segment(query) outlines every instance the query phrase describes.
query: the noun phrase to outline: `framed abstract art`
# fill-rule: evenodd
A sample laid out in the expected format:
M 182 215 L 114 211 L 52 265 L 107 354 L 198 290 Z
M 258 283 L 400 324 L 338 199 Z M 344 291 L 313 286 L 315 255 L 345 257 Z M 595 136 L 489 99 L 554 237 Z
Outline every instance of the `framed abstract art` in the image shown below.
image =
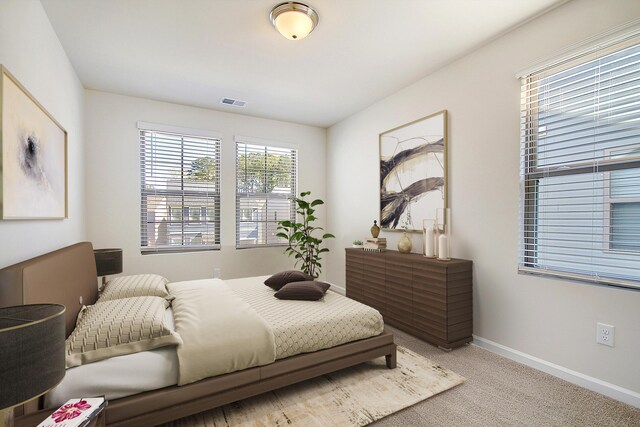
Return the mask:
M 383 230 L 397 230 L 422 231 L 422 220 L 428 218 L 436 219 L 436 209 L 447 207 L 447 110 L 439 112 L 385 132 L 379 135 L 380 163 L 380 225 Z
M 4 67 L 0 65 L 1 76 L 0 89 L 0 218 L 4 220 L 21 219 L 61 219 L 67 217 L 67 132 L 45 109 Z

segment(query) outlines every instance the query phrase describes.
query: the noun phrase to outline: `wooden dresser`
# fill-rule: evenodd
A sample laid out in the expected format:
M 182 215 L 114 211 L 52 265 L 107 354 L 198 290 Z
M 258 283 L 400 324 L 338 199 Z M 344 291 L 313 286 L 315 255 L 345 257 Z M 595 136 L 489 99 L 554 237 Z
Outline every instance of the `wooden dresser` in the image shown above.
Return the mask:
M 401 254 L 397 251 L 373 252 L 348 248 L 346 252 L 346 293 L 348 297 L 377 309 L 383 316 L 385 323 L 398 328 L 444 349 L 450 349 L 472 341 L 472 261 L 457 259 L 442 261 L 425 257 L 419 254 Z

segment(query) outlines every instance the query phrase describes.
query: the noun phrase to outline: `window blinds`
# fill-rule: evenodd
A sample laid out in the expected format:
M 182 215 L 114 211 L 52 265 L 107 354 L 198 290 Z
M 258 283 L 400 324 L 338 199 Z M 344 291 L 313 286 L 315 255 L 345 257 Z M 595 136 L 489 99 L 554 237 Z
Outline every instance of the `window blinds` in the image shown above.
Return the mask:
M 525 75 L 521 80 L 521 158 L 520 245 L 519 268 L 523 272 L 552 275 L 579 280 L 640 289 L 640 39 L 637 35 L 612 45 L 599 47 L 596 51 L 566 60 L 558 65 Z
M 140 129 L 141 205 L 141 249 L 142 253 L 163 252 L 178 252 L 219 249 L 220 241 L 220 138 L 204 137 L 171 132 Z
M 243 248 L 270 246 L 287 244 L 285 240 L 275 236 L 277 232 L 277 222 L 287 219 L 294 219 L 295 212 L 292 198 L 296 196 L 297 164 L 297 150 L 256 144 L 238 139 L 236 145 L 236 248 Z

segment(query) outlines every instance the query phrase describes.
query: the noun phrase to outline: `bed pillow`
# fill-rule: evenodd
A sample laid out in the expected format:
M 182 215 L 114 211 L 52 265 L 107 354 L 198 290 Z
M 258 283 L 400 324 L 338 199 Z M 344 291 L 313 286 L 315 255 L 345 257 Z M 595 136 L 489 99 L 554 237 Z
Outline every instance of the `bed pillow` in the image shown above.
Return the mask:
M 264 284 L 273 289 L 277 291 L 278 290 L 287 284 L 292 282 L 309 281 L 313 281 L 313 277 L 307 274 L 297 270 L 288 270 L 275 274 L 267 279 Z
M 298 300 L 315 301 L 323 298 L 330 286 L 328 283 L 316 281 L 299 281 L 287 284 L 275 293 L 274 296 L 279 299 L 286 300 Z
M 146 296 L 155 296 L 171 300 L 172 298 L 167 290 L 166 285 L 169 281 L 164 277 L 154 274 L 142 274 L 138 275 L 133 275 L 116 277 L 107 283 L 100 297 L 99 302 L 124 298 Z
M 164 298 L 145 296 L 99 302 L 85 309 L 76 327 L 66 341 L 66 367 L 69 368 L 117 356 L 155 349 L 161 347 L 180 344 L 181 340 L 178 334 L 171 330 L 165 319 L 165 313 L 168 303 Z

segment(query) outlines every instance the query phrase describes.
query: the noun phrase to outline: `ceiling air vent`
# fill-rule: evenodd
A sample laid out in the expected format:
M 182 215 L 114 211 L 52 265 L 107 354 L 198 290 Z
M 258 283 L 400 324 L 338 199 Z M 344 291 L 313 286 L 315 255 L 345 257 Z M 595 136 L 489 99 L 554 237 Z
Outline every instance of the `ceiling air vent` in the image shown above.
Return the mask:
M 245 107 L 247 103 L 244 101 L 234 99 L 230 98 L 222 98 L 221 100 L 221 104 L 237 106 L 238 107 Z

